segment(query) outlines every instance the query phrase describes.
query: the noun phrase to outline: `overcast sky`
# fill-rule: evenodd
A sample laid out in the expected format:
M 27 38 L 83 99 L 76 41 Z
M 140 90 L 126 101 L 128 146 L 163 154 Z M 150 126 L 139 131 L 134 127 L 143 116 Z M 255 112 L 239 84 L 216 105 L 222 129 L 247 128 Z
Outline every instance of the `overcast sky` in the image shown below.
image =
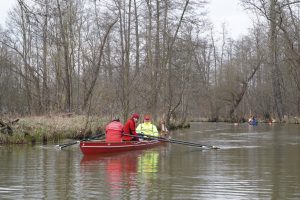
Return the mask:
M 6 17 L 7 17 L 7 13 L 10 8 L 11 10 L 11 7 L 18 1 L 14 0 L 0 0 L 0 23 L 2 27 L 4 26 Z
M 248 33 L 248 29 L 251 25 L 250 19 L 246 13 L 239 4 L 239 0 L 207 0 L 211 3 L 207 7 L 209 13 L 209 17 L 213 22 L 216 29 L 220 31 L 221 24 L 225 22 L 229 33 L 234 39 L 237 39 L 240 35 Z M 0 0 L 0 23 L 2 27 L 5 25 L 5 18 L 6 20 L 8 10 L 18 1 L 15 0 Z
M 227 27 L 229 33 L 233 38 L 237 39 L 239 36 L 244 35 L 248 32 L 248 28 L 250 28 L 252 24 L 249 16 L 245 10 L 244 10 L 240 4 L 240 0 L 209 0 L 210 4 L 208 5 L 209 17 L 212 21 L 214 23 L 214 27 L 219 29 L 220 30 L 223 22 L 224 23 L 225 23 Z

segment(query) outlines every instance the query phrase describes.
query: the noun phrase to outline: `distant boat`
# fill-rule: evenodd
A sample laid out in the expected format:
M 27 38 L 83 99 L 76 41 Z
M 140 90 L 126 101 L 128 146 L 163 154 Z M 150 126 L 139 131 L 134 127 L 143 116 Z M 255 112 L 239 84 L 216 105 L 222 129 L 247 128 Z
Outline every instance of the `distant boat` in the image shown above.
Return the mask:
M 254 126 L 258 125 L 258 121 L 256 119 L 252 119 L 250 120 L 249 120 L 248 124 Z

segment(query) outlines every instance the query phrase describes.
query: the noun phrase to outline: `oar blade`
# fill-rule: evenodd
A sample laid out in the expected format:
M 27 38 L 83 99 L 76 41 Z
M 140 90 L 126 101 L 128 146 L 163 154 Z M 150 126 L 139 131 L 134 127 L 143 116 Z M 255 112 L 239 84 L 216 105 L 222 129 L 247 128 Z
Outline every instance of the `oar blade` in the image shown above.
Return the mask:
M 75 142 L 65 144 L 59 145 L 55 145 L 58 146 L 58 149 L 62 150 L 62 149 L 67 147 L 70 146 L 74 145 L 79 143 L 79 141 L 75 141 Z

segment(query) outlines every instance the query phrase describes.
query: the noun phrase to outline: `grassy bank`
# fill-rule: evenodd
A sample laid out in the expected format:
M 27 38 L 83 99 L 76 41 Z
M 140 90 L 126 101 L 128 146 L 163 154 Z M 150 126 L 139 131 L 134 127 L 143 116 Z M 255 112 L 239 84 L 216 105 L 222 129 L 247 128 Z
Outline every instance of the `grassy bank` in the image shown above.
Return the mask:
M 56 142 L 62 139 L 70 138 L 75 139 L 80 139 L 94 134 L 103 129 L 108 120 L 101 119 L 97 116 L 92 116 L 88 118 L 85 116 L 62 116 L 54 116 L 30 117 L 20 118 L 18 122 L 10 126 L 12 130 L 11 134 L 0 133 L 0 144 L 16 144 L 35 143 Z
M 17 122 L 13 124 L 8 122 L 12 120 L 3 120 L 10 126 L 12 130 L 11 134 L 3 132 L 0 132 L 0 144 L 22 144 L 45 143 L 50 142 L 54 143 L 58 143 L 59 141 L 67 138 L 72 139 L 82 139 L 89 136 L 97 134 L 101 131 L 103 132 L 105 126 L 109 121 L 109 119 L 101 118 L 97 116 L 91 116 L 88 118 L 82 115 L 60 115 L 58 116 L 40 116 L 19 118 Z M 189 128 L 190 124 L 185 122 L 185 124 L 172 122 L 169 126 L 169 130 L 172 130 L 185 128 Z
M 271 123 L 269 122 L 275 123 L 279 123 L 296 124 L 300 124 L 300 117 L 298 116 L 285 116 L 280 122 L 279 119 L 273 118 L 274 119 L 269 119 L 259 118 L 258 116 L 257 120 L 261 123 Z M 199 118 L 197 119 L 192 119 L 191 122 L 219 122 L 236 123 L 247 123 L 249 119 L 245 118 L 234 119 L 224 118 L 213 119 L 207 118 Z

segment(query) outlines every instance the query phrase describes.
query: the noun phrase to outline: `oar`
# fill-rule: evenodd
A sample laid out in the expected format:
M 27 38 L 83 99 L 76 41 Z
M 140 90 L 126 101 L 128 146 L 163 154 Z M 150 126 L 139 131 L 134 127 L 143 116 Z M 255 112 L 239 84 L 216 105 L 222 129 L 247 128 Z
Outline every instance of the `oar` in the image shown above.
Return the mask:
M 190 142 L 178 140 L 173 139 L 169 139 L 161 137 L 152 136 L 143 134 L 138 134 L 138 136 L 123 134 L 128 136 L 135 137 L 145 139 L 153 139 L 161 141 L 168 142 L 176 144 L 180 144 L 190 146 L 205 148 L 212 149 L 219 149 L 219 147 L 207 145 L 204 145 L 197 143 Z
M 74 145 L 80 142 L 81 141 L 74 141 L 74 142 L 58 145 L 56 145 L 57 148 L 62 149 L 66 147 Z M 105 135 L 104 133 L 101 133 L 99 134 L 86 139 L 80 140 L 82 141 L 86 141 L 101 137 Z
M 62 149 L 66 147 L 74 145 L 80 142 L 81 141 L 76 141 L 74 142 L 69 143 L 58 145 L 55 146 L 59 149 Z
M 196 146 L 204 148 L 215 149 L 219 149 L 219 147 L 207 145 L 204 145 L 197 143 L 190 142 L 178 140 L 172 139 L 166 139 L 166 141 L 177 144 L 180 144 L 192 146 Z

